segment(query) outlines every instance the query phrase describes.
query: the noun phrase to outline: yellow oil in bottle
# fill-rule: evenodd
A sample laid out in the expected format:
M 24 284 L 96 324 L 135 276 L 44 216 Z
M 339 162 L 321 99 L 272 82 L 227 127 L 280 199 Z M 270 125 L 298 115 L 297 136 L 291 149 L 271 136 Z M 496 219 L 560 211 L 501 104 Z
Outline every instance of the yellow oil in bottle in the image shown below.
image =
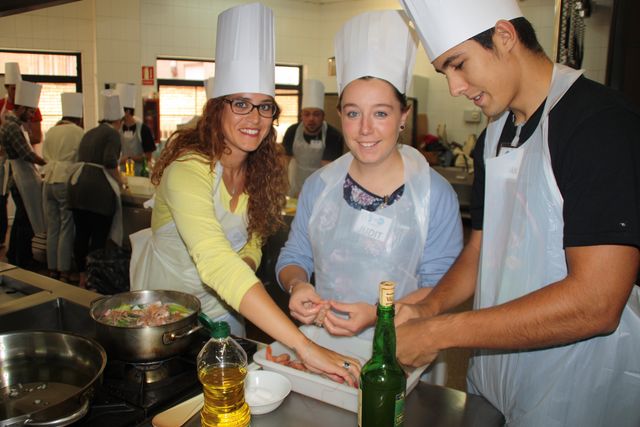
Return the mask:
M 204 404 L 201 414 L 201 424 L 205 427 L 241 427 L 248 426 L 251 418 L 249 407 L 244 398 L 244 381 L 247 371 L 246 366 L 236 367 L 225 367 L 214 366 L 202 369 L 198 373 L 199 379 L 203 386 Z

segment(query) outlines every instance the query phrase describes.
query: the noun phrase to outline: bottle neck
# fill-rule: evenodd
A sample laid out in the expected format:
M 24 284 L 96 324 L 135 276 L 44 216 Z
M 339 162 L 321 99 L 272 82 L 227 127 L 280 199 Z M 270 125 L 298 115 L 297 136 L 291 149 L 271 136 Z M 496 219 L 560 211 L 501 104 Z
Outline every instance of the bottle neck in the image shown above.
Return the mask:
M 374 338 L 372 343 L 373 347 L 373 357 L 383 357 L 395 360 L 396 342 L 395 327 L 394 322 L 395 310 L 393 305 L 388 306 L 378 305 L 377 310 L 377 319 L 375 329 Z

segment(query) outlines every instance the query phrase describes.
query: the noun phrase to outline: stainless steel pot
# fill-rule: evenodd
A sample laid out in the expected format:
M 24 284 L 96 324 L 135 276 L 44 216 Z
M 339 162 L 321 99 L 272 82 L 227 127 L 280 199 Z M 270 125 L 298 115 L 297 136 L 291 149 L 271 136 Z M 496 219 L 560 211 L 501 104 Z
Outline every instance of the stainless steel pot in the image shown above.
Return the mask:
M 157 290 L 144 290 L 123 293 L 97 299 L 91 304 L 90 313 L 96 324 L 96 336 L 98 340 L 105 348 L 111 358 L 128 362 L 149 362 L 165 359 L 185 352 L 193 341 L 194 333 L 201 328 L 198 323 L 197 318 L 201 308 L 199 299 L 189 294 L 177 291 Z M 165 303 L 178 303 L 194 312 L 182 319 L 160 326 L 122 327 L 109 325 L 99 320 L 105 311 L 119 306 L 123 304 L 149 304 L 158 301 Z
M 101 380 L 107 357 L 104 349 L 94 340 L 70 333 L 53 331 L 26 331 L 0 335 L 0 426 L 66 426 L 80 419 L 87 413 L 95 384 Z

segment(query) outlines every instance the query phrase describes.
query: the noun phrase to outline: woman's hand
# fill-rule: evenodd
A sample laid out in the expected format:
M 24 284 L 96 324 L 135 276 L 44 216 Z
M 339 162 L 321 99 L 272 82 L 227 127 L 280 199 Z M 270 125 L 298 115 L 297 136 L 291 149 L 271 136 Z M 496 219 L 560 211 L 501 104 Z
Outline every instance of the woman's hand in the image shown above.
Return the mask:
M 359 361 L 353 357 L 340 355 L 340 354 L 325 348 L 321 347 L 308 339 L 306 343 L 302 348 L 294 349 L 300 359 L 308 370 L 315 373 L 324 375 L 337 382 L 341 383 L 346 382 L 353 387 L 357 387 L 361 366 Z
M 327 313 L 323 321 L 323 325 L 327 331 L 333 335 L 344 336 L 353 336 L 370 326 L 375 325 L 376 317 L 376 310 L 375 306 L 363 302 L 353 303 L 342 303 L 335 301 L 330 302 L 331 309 L 339 312 L 346 313 L 348 317 L 347 319 L 339 316 L 331 310 Z
M 315 323 L 319 315 L 328 309 L 328 302 L 324 301 L 315 291 L 315 289 L 309 282 L 300 282 L 295 284 L 290 297 L 289 306 L 291 316 L 298 320 L 304 324 L 308 324 Z

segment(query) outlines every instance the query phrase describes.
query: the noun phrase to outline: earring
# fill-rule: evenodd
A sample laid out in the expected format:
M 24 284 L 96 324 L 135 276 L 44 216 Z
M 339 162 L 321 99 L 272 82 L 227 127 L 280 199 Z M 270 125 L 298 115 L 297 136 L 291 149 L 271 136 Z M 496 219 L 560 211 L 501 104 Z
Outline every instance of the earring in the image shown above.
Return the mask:
M 405 125 L 403 123 L 401 126 L 400 124 L 400 129 L 401 131 L 405 129 Z

